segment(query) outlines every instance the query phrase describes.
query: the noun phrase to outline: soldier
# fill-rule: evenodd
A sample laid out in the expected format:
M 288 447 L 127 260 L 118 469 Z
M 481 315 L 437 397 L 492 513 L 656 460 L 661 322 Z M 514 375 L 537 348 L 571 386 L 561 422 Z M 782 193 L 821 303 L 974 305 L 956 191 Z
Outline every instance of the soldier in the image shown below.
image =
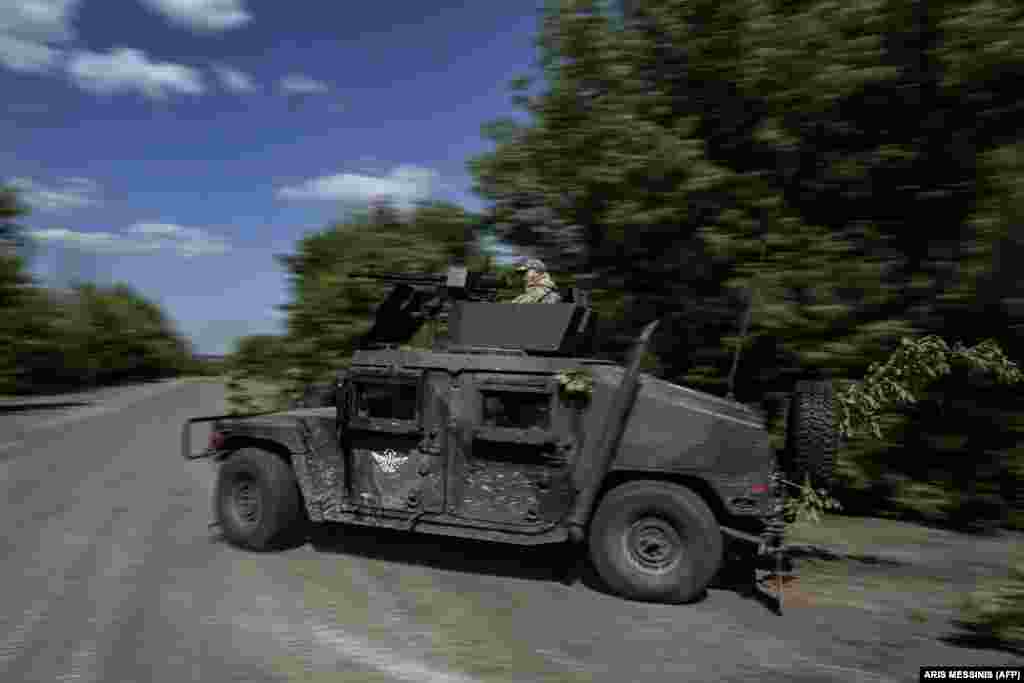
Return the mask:
M 525 292 L 514 299 L 512 303 L 522 304 L 527 303 L 559 303 L 561 299 L 554 282 L 548 273 L 545 264 L 538 259 L 528 259 L 516 268 L 517 272 L 525 273 Z

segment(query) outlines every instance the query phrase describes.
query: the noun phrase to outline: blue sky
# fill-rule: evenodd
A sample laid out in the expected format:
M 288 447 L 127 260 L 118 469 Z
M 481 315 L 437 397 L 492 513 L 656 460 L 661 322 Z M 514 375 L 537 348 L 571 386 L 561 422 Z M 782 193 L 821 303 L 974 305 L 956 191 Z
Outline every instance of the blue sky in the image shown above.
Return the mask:
M 302 234 L 322 228 L 339 215 L 343 202 L 361 202 L 376 194 L 390 194 L 401 203 L 429 197 L 456 201 L 475 211 L 483 206 L 471 193 L 465 160 L 489 146 L 480 136 L 480 125 L 513 112 L 506 83 L 531 69 L 536 59 L 537 2 L 391 0 L 363 3 L 230 0 L 4 0 L 0 3 L 0 109 L 0 180 L 18 185 L 33 211 L 24 222 L 34 237 L 33 269 L 46 283 L 60 286 L 72 276 L 106 283 L 125 280 L 164 307 L 201 353 L 225 353 L 238 335 L 280 331 L 281 318 L 275 307 L 287 301 L 286 279 L 272 255 L 291 251 Z

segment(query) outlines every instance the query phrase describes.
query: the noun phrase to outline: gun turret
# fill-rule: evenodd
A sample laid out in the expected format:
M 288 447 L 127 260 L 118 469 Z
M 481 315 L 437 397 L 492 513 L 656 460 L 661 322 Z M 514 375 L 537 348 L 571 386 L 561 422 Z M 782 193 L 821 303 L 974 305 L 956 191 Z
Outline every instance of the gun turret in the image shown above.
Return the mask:
M 540 305 L 495 303 L 501 280 L 493 274 L 469 271 L 463 267 L 453 266 L 444 274 L 359 272 L 355 276 L 393 284 L 393 289 L 376 311 L 374 324 L 362 340 L 362 347 L 406 343 L 414 337 L 427 319 L 447 320 L 447 332 L 440 340 L 435 339 L 435 350 L 462 348 L 506 349 L 533 354 L 562 355 L 574 354 L 589 355 L 593 353 L 596 339 L 596 318 L 589 301 L 590 281 L 583 277 L 565 303 Z
M 495 302 L 501 283 L 500 278 L 488 273 L 469 271 L 465 267 L 453 266 L 444 274 L 426 273 L 383 273 L 360 271 L 350 276 L 381 281 L 395 286 L 383 303 L 377 309 L 373 326 L 363 340 L 363 344 L 390 344 L 406 342 L 414 336 L 426 319 L 437 319 L 441 317 L 448 302 L 456 300 L 478 302 Z

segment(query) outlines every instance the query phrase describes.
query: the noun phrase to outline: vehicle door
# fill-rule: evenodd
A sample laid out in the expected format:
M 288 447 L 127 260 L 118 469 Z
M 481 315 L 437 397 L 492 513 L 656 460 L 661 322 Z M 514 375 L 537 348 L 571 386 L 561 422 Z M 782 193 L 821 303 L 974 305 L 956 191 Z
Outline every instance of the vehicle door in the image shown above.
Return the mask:
M 440 450 L 437 446 L 437 410 L 426 397 L 433 394 L 440 378 L 418 371 L 403 371 L 358 369 L 350 374 L 345 399 L 348 403 L 344 439 L 351 465 L 352 503 L 382 510 L 413 512 L 442 510 L 444 499 L 444 468 Z
M 571 474 L 577 451 L 576 440 L 571 436 L 569 411 L 559 398 L 555 378 L 548 375 L 521 376 L 481 373 L 462 377 L 458 423 L 459 434 L 450 457 L 451 477 L 450 501 L 457 501 L 453 507 L 461 517 L 529 529 L 559 521 L 569 509 L 573 492 Z

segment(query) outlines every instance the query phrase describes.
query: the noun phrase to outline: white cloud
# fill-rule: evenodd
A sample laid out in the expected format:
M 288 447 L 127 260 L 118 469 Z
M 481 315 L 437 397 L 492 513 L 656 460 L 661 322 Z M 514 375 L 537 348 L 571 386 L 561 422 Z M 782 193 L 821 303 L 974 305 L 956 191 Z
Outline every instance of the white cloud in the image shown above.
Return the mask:
M 83 89 L 100 94 L 110 94 L 137 91 L 153 99 L 164 99 L 172 92 L 197 95 L 205 91 L 201 76 L 197 70 L 180 64 L 150 61 L 143 51 L 129 48 L 116 48 L 105 54 L 80 50 L 70 60 L 68 71 L 73 81 Z
M 96 253 L 121 255 L 156 251 L 160 248 L 158 244 L 124 239 L 123 235 L 107 232 L 80 232 L 60 228 L 58 229 L 38 229 L 28 231 L 29 236 L 38 241 L 50 243 L 58 243 L 62 245 Z
M 400 165 L 385 176 L 376 176 L 344 173 L 310 179 L 299 184 L 278 189 L 278 198 L 297 200 L 325 200 L 359 202 L 369 201 L 377 197 L 388 197 L 401 206 L 408 206 L 414 201 L 428 198 L 436 187 L 438 176 L 437 172 L 426 168 L 410 165 Z
M 182 234 L 189 229 L 179 225 L 173 224 L 143 222 L 134 224 L 125 230 L 126 233 L 144 235 L 151 237 L 176 237 Z
M 143 222 L 134 224 L 120 233 L 75 231 L 64 229 L 51 229 L 29 230 L 28 235 L 36 240 L 47 243 L 54 243 L 88 252 L 116 255 L 124 255 L 154 253 L 160 251 L 172 251 L 186 258 L 197 256 L 226 254 L 230 249 L 230 244 L 222 237 L 210 234 L 203 230 L 172 224 Z
M 59 212 L 71 209 L 83 208 L 100 204 L 98 197 L 100 188 L 94 181 L 86 178 L 75 177 L 62 179 L 60 184 L 48 187 L 36 182 L 29 178 L 11 178 L 8 183 L 20 191 L 20 198 L 31 207 L 37 210 Z
M 176 23 L 194 30 L 219 32 L 238 28 L 252 20 L 252 15 L 247 11 L 244 0 L 143 0 L 150 8 Z
M 27 72 L 41 72 L 49 70 L 61 59 L 62 51 L 57 47 L 75 38 L 72 17 L 81 0 L 0 0 L 0 64 L 14 71 Z
M 241 93 L 252 92 L 256 90 L 256 86 L 252 78 L 247 74 L 235 68 L 223 65 L 215 65 L 213 69 L 215 73 L 225 87 L 229 90 L 236 93 Z
M 60 52 L 42 43 L 20 39 L 0 32 L 0 63 L 14 71 L 23 72 L 43 72 L 49 70 L 60 58 Z
M 193 228 L 172 224 L 148 222 L 141 222 L 129 227 L 125 232 L 130 238 L 137 239 L 145 243 L 155 243 L 161 245 L 161 248 L 173 248 L 182 255 L 187 257 L 205 255 L 217 255 L 225 253 L 229 250 L 229 245 L 224 238 L 212 235 L 199 228 Z
M 301 74 L 289 74 L 281 79 L 279 83 L 280 90 L 286 94 L 318 94 L 328 92 L 329 88 L 326 84 Z

